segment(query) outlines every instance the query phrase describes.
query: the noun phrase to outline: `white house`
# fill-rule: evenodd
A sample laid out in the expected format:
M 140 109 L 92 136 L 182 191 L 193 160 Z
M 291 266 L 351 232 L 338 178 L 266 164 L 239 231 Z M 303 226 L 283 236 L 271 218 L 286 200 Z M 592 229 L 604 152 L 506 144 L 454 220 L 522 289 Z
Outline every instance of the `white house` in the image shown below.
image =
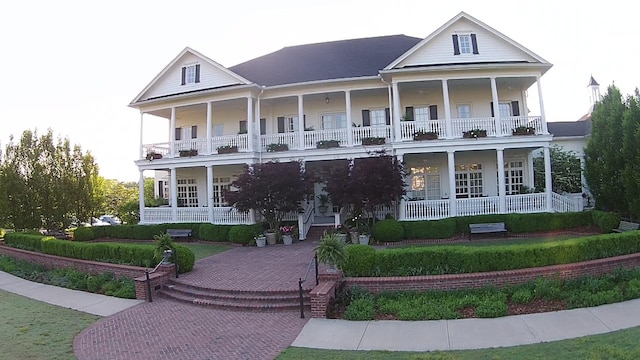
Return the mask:
M 145 171 L 155 171 L 157 195 L 170 199 L 167 207 L 145 208 L 142 195 L 140 199 L 141 223 L 206 222 L 225 224 L 248 223 L 255 221 L 252 215 L 238 212 L 226 204 L 223 193 L 245 165 L 274 160 L 285 161 L 302 159 L 308 169 L 328 161 L 369 156 L 370 151 L 382 148 L 403 160 L 409 170 L 407 196 L 396 211 L 400 220 L 435 219 L 466 215 L 521 212 L 571 211 L 578 208 L 575 202 L 551 191 L 551 176 L 547 170 L 545 193 L 519 194 L 521 186 L 533 187 L 532 152 L 542 149 L 549 170 L 549 149 L 552 139 L 545 118 L 541 78 L 552 65 L 544 59 L 486 24 L 462 12 L 423 39 L 400 35 L 348 40 L 288 47 L 229 68 L 187 47 L 161 71 L 129 104 L 141 113 L 141 140 L 138 165 L 141 181 Z M 142 143 L 145 115 L 165 118 L 166 142 L 151 144 Z M 302 228 L 308 228 L 320 213 L 317 204 L 309 203 L 298 217 Z M 529 116 L 527 90 L 536 92 L 540 115 Z M 320 140 L 338 140 L 339 148 L 316 149 Z M 436 140 L 414 140 L 419 131 L 437 133 Z M 384 138 L 384 145 L 366 145 L 371 137 Z M 287 151 L 269 152 L 273 144 L 286 144 Z M 526 136 L 513 135 L 517 127 L 530 128 Z M 481 129 L 479 137 L 465 137 L 465 131 Z M 344 214 L 329 214 L 339 221 Z

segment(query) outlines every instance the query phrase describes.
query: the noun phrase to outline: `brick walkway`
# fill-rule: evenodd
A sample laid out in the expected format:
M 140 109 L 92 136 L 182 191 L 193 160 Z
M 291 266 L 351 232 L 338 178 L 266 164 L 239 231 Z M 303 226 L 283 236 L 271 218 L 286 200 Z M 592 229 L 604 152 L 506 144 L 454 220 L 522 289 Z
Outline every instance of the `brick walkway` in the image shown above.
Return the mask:
M 99 321 L 82 331 L 74 340 L 75 355 L 81 360 L 98 359 L 103 360 L 120 359 L 124 360 L 203 359 L 273 359 L 293 342 L 310 316 L 301 320 L 299 312 L 285 312 L 271 313 L 226 311 L 200 307 L 159 298 L 150 303 L 141 304 Z M 304 275 L 317 243 L 307 240 L 290 246 L 278 245 L 264 248 L 240 247 L 198 261 L 193 271 L 180 277 L 181 281 L 204 286 L 237 290 L 279 290 L 297 288 L 298 278 Z M 312 271 L 305 287 L 309 288 L 315 285 Z

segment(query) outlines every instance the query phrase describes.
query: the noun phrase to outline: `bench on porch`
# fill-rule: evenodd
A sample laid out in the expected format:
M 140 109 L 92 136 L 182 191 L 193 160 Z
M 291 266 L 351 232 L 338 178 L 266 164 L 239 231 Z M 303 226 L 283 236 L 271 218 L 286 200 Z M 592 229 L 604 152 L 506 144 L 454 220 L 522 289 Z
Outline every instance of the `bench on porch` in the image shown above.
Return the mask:
M 499 233 L 503 233 L 505 238 L 507 237 L 507 230 L 504 222 L 498 223 L 487 223 L 473 224 L 469 224 L 469 240 L 471 240 L 471 234 L 480 234 Z
M 168 229 L 167 228 L 166 233 L 174 239 L 179 238 L 190 238 L 192 235 L 192 230 L 190 229 Z
M 618 228 L 612 229 L 615 232 L 621 233 L 622 232 L 629 231 L 638 230 L 640 226 L 640 224 L 624 221 L 620 221 Z

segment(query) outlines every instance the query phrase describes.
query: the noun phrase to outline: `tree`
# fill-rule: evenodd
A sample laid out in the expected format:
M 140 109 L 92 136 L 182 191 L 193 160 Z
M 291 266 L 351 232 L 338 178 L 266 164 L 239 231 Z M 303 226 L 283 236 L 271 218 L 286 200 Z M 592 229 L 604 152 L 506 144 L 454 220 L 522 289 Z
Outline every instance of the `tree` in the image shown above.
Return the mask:
M 637 88 L 634 95 L 627 98 L 627 107 L 623 115 L 623 125 L 622 150 L 625 161 L 624 169 L 622 171 L 622 180 L 625 191 L 625 196 L 628 201 L 628 212 L 637 218 L 640 216 L 640 94 Z
M 578 193 L 582 192 L 581 171 L 580 159 L 574 151 L 569 150 L 565 150 L 561 147 L 557 145 L 550 146 L 551 175 L 552 177 L 552 190 L 557 193 Z M 534 169 L 534 177 L 535 191 L 540 192 L 545 191 L 545 174 L 544 157 L 540 156 L 533 159 Z
M 309 176 L 306 172 L 302 163 L 297 161 L 291 162 L 269 162 L 261 164 L 255 164 L 246 167 L 244 171 L 231 185 L 225 196 L 228 202 L 234 206 L 240 211 L 245 212 L 253 209 L 259 212 L 269 225 L 269 229 L 278 230 L 283 218 L 287 213 L 297 211 L 300 203 L 311 193 L 311 182 Z

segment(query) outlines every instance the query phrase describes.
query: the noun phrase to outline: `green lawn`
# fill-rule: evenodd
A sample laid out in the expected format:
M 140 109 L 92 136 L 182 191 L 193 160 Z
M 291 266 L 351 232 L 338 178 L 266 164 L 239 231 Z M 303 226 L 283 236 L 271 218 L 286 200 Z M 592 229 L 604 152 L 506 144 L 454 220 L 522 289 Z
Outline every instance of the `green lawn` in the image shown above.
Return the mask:
M 32 360 L 45 359 L 75 359 L 72 346 L 74 337 L 83 329 L 98 320 L 99 316 L 89 314 L 44 303 L 0 290 L 0 318 L 3 324 L 0 328 L 0 359 L 28 359 Z
M 351 351 L 322 350 L 291 347 L 284 351 L 277 359 L 282 360 L 300 359 L 329 360 L 339 360 L 343 359 L 356 360 L 445 360 L 509 360 L 513 359 L 524 360 L 536 359 L 570 360 L 577 359 L 600 360 L 631 360 L 640 359 L 640 327 L 628 329 L 610 333 L 554 342 L 503 348 L 442 352 L 422 352 Z
M 209 243 L 178 243 L 191 249 L 195 256 L 195 260 L 198 260 L 204 258 L 223 252 L 232 248 L 232 246 Z

